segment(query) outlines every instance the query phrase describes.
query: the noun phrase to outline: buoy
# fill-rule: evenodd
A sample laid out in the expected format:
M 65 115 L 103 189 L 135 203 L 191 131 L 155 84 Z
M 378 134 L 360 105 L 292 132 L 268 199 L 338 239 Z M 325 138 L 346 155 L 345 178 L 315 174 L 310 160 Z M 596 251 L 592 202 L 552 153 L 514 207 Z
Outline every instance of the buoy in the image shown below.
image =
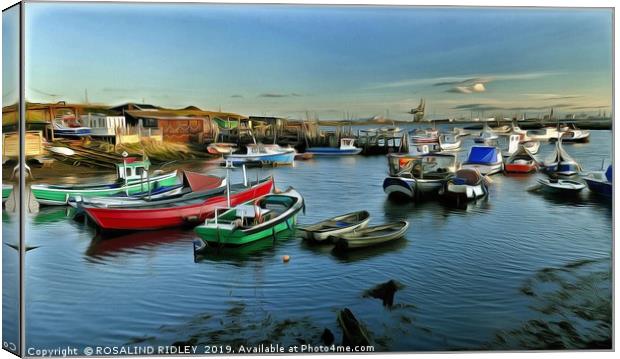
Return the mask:
M 290 256 L 288 255 L 284 255 L 282 258 L 283 262 L 287 263 L 288 262 L 290 261 Z

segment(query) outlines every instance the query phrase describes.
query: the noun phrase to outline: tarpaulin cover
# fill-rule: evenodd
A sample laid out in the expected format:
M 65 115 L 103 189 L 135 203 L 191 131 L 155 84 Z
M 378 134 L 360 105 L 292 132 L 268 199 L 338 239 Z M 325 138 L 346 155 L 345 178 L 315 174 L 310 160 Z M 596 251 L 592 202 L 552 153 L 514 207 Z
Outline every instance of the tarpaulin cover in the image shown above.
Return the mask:
M 612 166 L 610 165 L 607 170 L 605 174 L 606 177 L 609 182 L 612 182 L 612 177 L 613 173 Z
M 477 164 L 492 164 L 497 162 L 497 147 L 491 147 L 475 146 L 477 147 L 472 147 L 468 158 L 466 163 Z

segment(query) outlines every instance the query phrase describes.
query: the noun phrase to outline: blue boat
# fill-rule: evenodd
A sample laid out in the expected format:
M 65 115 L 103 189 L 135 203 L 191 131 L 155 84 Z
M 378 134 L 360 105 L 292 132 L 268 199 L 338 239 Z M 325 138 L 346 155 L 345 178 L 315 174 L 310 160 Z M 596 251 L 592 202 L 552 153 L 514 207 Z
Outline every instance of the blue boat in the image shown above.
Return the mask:
M 82 126 L 76 119 L 73 114 L 68 114 L 54 119 L 52 122 L 53 126 L 54 136 L 59 137 L 76 137 L 89 136 L 92 132 L 90 127 L 86 127 Z
M 340 148 L 328 147 L 310 147 L 306 149 L 305 153 L 311 153 L 315 155 L 330 156 L 353 155 L 359 154 L 363 150 L 354 146 L 354 138 L 342 138 L 340 142 Z
M 295 154 L 296 154 L 295 150 L 291 148 L 276 148 L 270 145 L 265 146 L 260 144 L 258 145 L 247 145 L 247 154 L 230 154 L 225 156 L 226 161 L 230 162 L 234 165 L 250 164 L 261 165 L 290 165 L 294 163 Z
M 583 178 L 587 185 L 590 191 L 597 193 L 610 198 L 613 196 L 613 185 L 612 178 L 613 174 L 612 165 L 609 165 L 605 172 L 600 171 L 596 172 L 592 172 L 587 176 Z
M 581 166 L 563 149 L 562 144 L 562 138 L 556 143 L 556 148 L 554 152 L 550 158 L 543 163 L 544 170 L 550 174 L 562 176 L 572 176 L 578 174 L 581 170 Z
M 489 175 L 497 173 L 503 170 L 503 158 L 499 149 L 493 146 L 473 146 L 470 150 L 467 160 L 463 163 L 462 168 L 465 169 L 476 169 L 483 175 Z

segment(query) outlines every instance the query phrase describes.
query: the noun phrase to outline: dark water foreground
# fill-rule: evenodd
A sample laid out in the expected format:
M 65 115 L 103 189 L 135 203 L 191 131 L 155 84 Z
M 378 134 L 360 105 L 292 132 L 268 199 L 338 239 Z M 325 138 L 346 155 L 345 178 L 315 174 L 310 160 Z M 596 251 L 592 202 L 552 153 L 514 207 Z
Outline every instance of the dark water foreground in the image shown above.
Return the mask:
M 336 320 L 337 312 L 347 306 L 365 326 L 376 349 L 396 351 L 495 349 L 609 348 L 611 344 L 611 284 L 612 202 L 586 192 L 569 199 L 527 192 L 538 176 L 494 176 L 489 198 L 463 209 L 450 208 L 434 202 L 400 204 L 387 201 L 380 185 L 386 173 L 385 157 L 358 157 L 298 161 L 295 167 L 260 170 L 260 175 L 274 173 L 278 187 L 294 186 L 306 197 L 307 213 L 299 217 L 300 223 L 310 223 L 341 213 L 365 208 L 372 214 L 371 224 L 401 219 L 412 222 L 407 237 L 386 246 L 338 256 L 328 247 L 309 246 L 290 234 L 237 250 L 213 254 L 194 262 L 191 230 L 171 230 L 131 234 L 100 239 L 93 228 L 69 219 L 65 208 L 43 208 L 39 213 L 28 215 L 28 245 L 39 247 L 27 252 L 26 301 L 28 347 L 116 345 L 169 345 L 173 343 L 230 345 L 268 343 L 291 345 L 305 343 L 320 344 L 323 331 L 329 329 L 340 343 L 341 332 Z M 611 161 L 611 131 L 593 131 L 591 143 L 564 146 L 588 170 L 600 168 L 601 160 Z M 391 303 L 373 296 L 373 287 L 392 279 L 398 286 Z M 193 163 L 189 166 L 224 173 L 219 167 Z M 4 225 L 16 220 L 13 213 L 3 213 Z M 541 156 L 549 153 L 554 146 L 544 143 Z M 289 264 L 282 261 L 283 254 L 291 257 Z M 255 178 L 258 170 L 248 172 Z

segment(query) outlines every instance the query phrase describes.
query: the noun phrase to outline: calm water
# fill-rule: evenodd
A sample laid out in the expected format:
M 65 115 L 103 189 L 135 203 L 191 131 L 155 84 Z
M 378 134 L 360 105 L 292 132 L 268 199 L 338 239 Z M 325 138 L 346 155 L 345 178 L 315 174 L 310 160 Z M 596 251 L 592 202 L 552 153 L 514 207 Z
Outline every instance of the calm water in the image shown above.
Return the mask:
M 341 332 L 336 321 L 337 312 L 346 306 L 365 324 L 378 350 L 510 349 L 593 346 L 609 339 L 611 322 L 610 283 L 612 236 L 612 203 L 585 191 L 576 199 L 564 199 L 525 191 L 541 174 L 516 177 L 494 176 L 488 200 L 471 205 L 466 209 L 453 209 L 434 202 L 418 204 L 395 204 L 387 200 L 381 186 L 387 170 L 385 156 L 363 157 L 321 158 L 298 163 L 293 167 L 249 171 L 250 178 L 274 173 L 279 188 L 293 186 L 305 196 L 307 212 L 298 219 L 304 224 L 354 210 L 368 209 L 374 224 L 406 218 L 412 224 L 406 238 L 384 247 L 360 251 L 341 258 L 332 254 L 331 247 L 313 247 L 287 236 L 250 247 L 193 261 L 192 230 L 172 230 L 130 234 L 114 238 L 98 239 L 93 228 L 67 218 L 65 208 L 42 208 L 38 214 L 28 215 L 28 245 L 40 247 L 27 252 L 26 299 L 28 347 L 111 345 L 168 345 L 181 340 L 206 344 L 274 343 L 295 344 L 305 341 L 317 344 L 324 328 L 329 328 L 340 341 Z M 590 143 L 564 146 L 587 170 L 599 169 L 603 158 L 610 164 L 612 139 L 611 131 L 593 131 Z M 363 297 L 366 290 L 392 278 L 404 286 L 396 294 L 393 307 L 385 308 L 380 300 Z M 221 175 L 223 169 L 206 164 L 191 165 Z M 458 159 L 463 160 L 473 140 L 467 138 Z M 554 147 L 544 143 L 539 154 L 543 159 Z M 14 214 L 3 213 L 4 224 L 15 220 Z M 291 255 L 290 263 L 282 263 L 281 256 Z

